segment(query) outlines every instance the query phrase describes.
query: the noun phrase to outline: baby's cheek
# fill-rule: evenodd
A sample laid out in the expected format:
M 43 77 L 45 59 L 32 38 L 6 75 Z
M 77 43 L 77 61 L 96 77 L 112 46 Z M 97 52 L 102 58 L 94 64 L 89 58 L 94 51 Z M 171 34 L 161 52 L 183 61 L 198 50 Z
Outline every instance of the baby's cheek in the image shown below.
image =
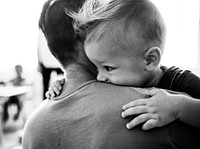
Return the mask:
M 110 78 L 110 83 L 118 85 L 126 85 L 126 83 L 124 79 L 119 77 L 112 77 L 114 78 Z
M 133 86 L 135 84 L 136 86 L 137 83 L 133 81 L 135 80 L 131 80 L 133 79 L 126 77 L 122 77 L 124 78 L 117 78 L 117 80 L 115 80 L 115 84 L 126 86 Z

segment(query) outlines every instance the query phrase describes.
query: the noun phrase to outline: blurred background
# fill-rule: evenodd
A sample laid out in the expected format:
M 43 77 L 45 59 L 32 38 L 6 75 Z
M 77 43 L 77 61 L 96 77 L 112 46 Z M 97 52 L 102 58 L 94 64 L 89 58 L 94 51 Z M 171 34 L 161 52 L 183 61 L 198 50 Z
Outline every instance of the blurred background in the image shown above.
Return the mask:
M 23 133 L 23 127 L 28 117 L 41 102 L 44 98 L 44 93 L 48 88 L 48 84 L 56 78 L 62 76 L 62 72 L 59 68 L 59 64 L 50 53 L 48 50 L 44 36 L 39 30 L 38 26 L 38 22 L 42 8 L 45 0 L 10 0 L 8 1 L 1 1 L 0 10 L 0 16 L 1 20 L 0 27 L 0 115 L 0 149 L 21 149 L 21 137 Z M 188 69 L 200 76 L 200 0 L 175 0 L 171 1 L 163 0 L 151 0 L 155 3 L 162 14 L 167 27 L 167 33 L 166 46 L 161 64 L 168 66 L 177 66 L 183 69 Z

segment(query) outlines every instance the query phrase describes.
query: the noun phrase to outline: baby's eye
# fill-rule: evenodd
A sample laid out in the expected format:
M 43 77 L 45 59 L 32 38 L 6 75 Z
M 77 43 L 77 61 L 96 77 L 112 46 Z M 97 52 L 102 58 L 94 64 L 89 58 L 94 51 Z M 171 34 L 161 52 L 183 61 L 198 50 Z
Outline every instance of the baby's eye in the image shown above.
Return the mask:
M 108 71 L 111 71 L 115 69 L 114 67 L 106 66 L 103 67 Z

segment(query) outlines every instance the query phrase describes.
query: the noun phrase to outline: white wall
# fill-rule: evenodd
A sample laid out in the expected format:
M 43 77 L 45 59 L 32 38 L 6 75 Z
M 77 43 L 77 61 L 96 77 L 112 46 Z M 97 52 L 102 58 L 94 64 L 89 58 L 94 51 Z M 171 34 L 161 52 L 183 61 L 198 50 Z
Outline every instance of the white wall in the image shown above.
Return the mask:
M 167 29 L 167 34 L 166 45 L 162 61 L 162 64 L 169 66 L 170 66 L 174 65 L 182 68 L 183 69 L 189 69 L 197 73 L 199 72 L 200 65 L 199 58 L 200 60 L 199 47 L 199 0 L 175 0 L 171 1 L 163 0 L 152 0 L 157 6 L 163 16 Z
M 31 68 L 36 67 L 37 63 L 37 44 L 38 28 L 38 24 L 40 13 L 42 9 L 43 4 L 45 0 L 2 0 L 0 6 L 0 16 L 1 20 L 0 27 L 0 43 L 1 41 L 0 48 L 0 70 L 4 69 L 8 69 L 12 68 L 12 67 L 17 64 L 21 64 L 25 66 L 23 67 L 27 67 Z

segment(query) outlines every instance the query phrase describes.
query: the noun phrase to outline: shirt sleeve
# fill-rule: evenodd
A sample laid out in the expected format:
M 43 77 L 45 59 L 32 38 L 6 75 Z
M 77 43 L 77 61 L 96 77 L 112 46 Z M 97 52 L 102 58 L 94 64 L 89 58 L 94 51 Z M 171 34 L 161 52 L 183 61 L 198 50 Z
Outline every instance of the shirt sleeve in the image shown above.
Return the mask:
M 199 98 L 200 100 L 200 78 L 191 72 L 187 70 L 186 71 L 180 72 L 179 72 L 175 78 L 173 83 L 172 86 L 172 91 L 173 89 L 173 88 L 178 90 L 176 91 L 179 91 L 184 92 L 188 94 L 194 98 Z
M 184 70 L 184 71 L 178 68 L 173 66 L 165 71 L 160 83 L 160 85 L 159 87 L 166 89 L 172 90 L 174 91 L 183 92 L 188 94 L 194 98 L 196 98 L 200 99 L 200 77 L 199 77 L 190 71 L 188 70 Z

